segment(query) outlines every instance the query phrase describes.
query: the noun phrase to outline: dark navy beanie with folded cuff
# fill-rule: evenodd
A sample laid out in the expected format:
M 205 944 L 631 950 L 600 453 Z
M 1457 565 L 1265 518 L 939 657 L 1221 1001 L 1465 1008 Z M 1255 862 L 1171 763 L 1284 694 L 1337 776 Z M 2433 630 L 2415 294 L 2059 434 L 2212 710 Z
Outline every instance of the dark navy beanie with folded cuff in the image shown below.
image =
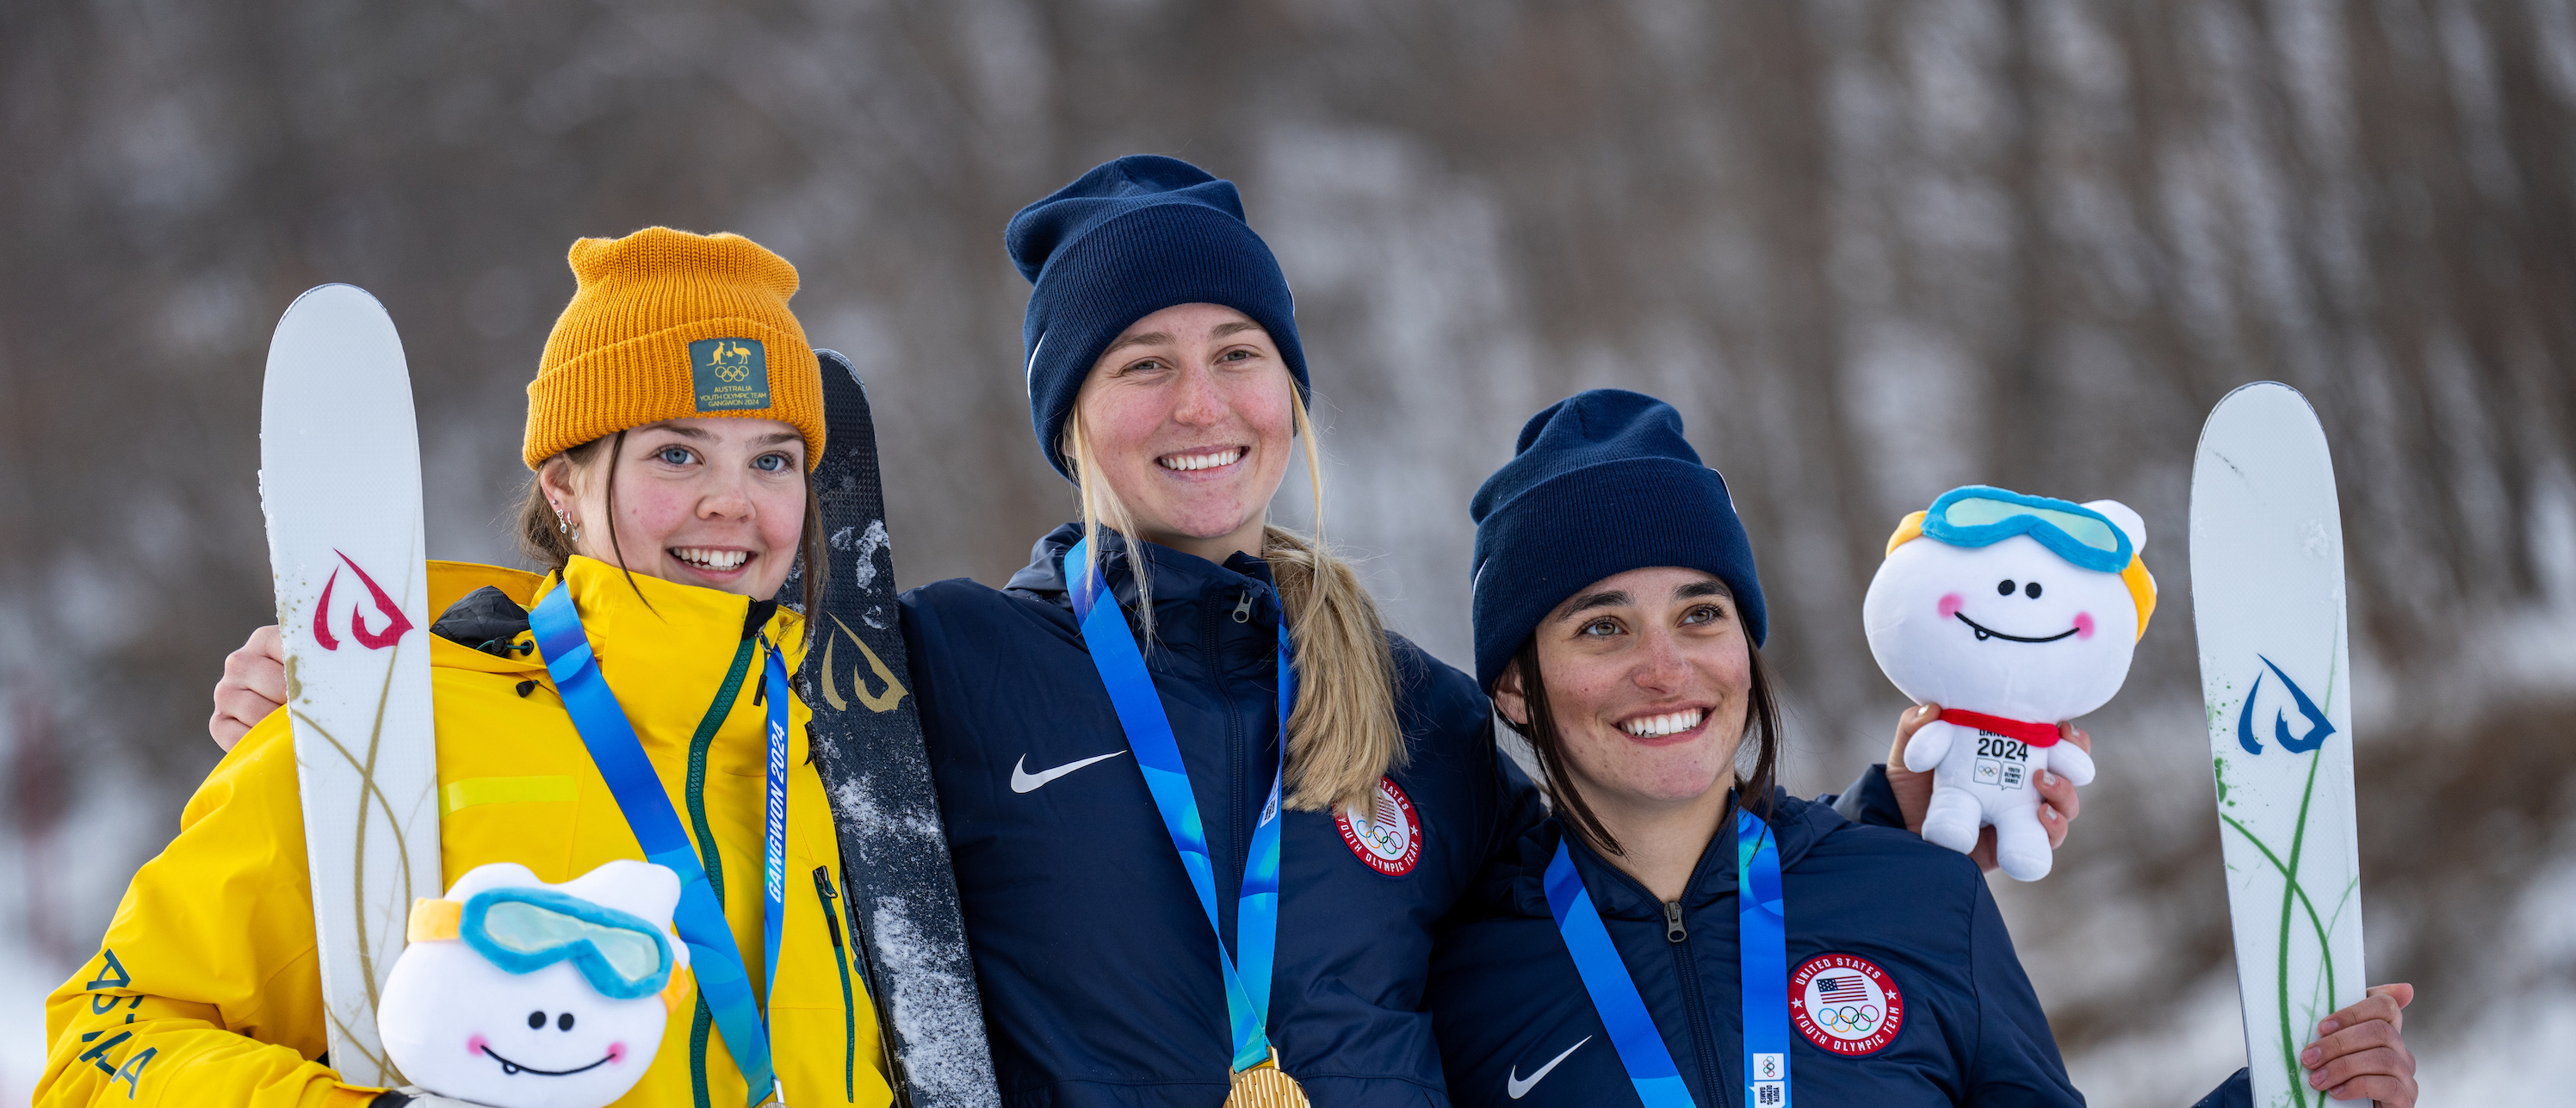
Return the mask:
M 1006 248 L 1022 275 L 1034 284 L 1024 321 L 1025 374 L 1035 433 L 1049 462 L 1070 480 L 1076 475 L 1058 447 L 1086 376 L 1105 349 L 1136 321 L 1161 309 L 1189 303 L 1212 303 L 1235 309 L 1265 328 L 1306 401 L 1311 400 L 1309 380 L 1294 322 L 1293 298 L 1271 250 L 1247 224 L 1235 186 L 1181 160 L 1156 155 L 1131 155 L 1097 166 L 1069 185 L 1018 212 L 1006 227 Z
M 1536 414 L 1521 431 L 1514 458 L 1482 484 L 1470 506 L 1477 529 L 1473 559 L 1472 606 L 1477 680 L 1488 692 L 1544 618 L 1578 590 L 1628 570 L 1668 566 L 1704 570 L 1724 581 L 1734 596 L 1738 616 L 1757 648 L 1767 639 L 1766 611 L 1751 548 L 1722 476 L 1704 465 L 1685 439 L 1678 411 L 1657 399 L 1625 390 L 1584 391 Z

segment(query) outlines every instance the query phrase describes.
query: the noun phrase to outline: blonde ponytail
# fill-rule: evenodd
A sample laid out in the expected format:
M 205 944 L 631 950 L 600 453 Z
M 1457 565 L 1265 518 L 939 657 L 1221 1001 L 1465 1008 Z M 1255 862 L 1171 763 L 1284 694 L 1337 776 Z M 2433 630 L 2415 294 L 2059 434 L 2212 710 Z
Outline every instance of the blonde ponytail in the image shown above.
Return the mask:
M 1287 807 L 1318 812 L 1336 807 L 1368 813 L 1378 779 L 1405 766 L 1407 743 L 1396 717 L 1393 655 L 1376 605 L 1347 561 L 1335 554 L 1323 536 L 1323 484 L 1313 431 L 1302 399 L 1294 404 L 1294 428 L 1305 444 L 1317 532 L 1312 540 L 1276 525 L 1264 527 L 1261 554 L 1272 570 L 1294 647 L 1300 694 L 1288 723 Z M 1064 452 L 1076 463 L 1088 564 L 1066 570 L 1088 575 L 1096 564 L 1102 526 L 1131 536 L 1130 517 L 1088 451 L 1079 409 L 1067 423 Z M 1151 612 L 1150 586 L 1142 559 L 1130 558 L 1143 610 Z
M 1086 580 L 1097 570 L 1102 545 L 1098 536 L 1104 527 L 1123 536 L 1133 536 L 1132 519 L 1087 448 L 1083 417 L 1078 408 L 1066 422 L 1062 451 L 1073 460 L 1082 516 L 1085 559 L 1082 567 L 1065 566 L 1068 588 L 1077 580 Z M 1150 615 L 1152 608 L 1150 576 L 1146 571 L 1143 559 L 1130 555 L 1130 566 L 1137 585 L 1140 611 L 1149 615 L 1143 622 L 1149 645 L 1158 632 Z

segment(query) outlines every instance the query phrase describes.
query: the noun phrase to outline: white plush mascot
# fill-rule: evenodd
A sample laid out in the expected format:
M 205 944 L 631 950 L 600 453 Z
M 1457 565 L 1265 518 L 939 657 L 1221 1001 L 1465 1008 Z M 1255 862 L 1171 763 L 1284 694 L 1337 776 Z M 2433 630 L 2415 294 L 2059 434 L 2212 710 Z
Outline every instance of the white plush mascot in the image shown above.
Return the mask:
M 1935 773 L 1935 789 L 1922 831 L 1924 839 L 1965 853 L 1973 849 L 1982 825 L 1994 825 L 1999 866 L 2014 880 L 2037 881 L 2052 868 L 2052 851 L 2037 814 L 2036 773 L 2045 768 L 2079 786 L 2091 783 L 2096 769 L 2086 751 L 2059 741 L 2059 722 L 2092 712 L 2119 691 L 2155 603 L 2155 584 L 2137 555 L 2146 541 L 2141 517 L 2110 499 L 2079 505 L 1981 485 L 1950 490 L 1900 524 L 1863 601 L 1866 636 L 1875 659 L 1898 688 L 1915 701 L 1941 704 L 1943 716 L 1914 733 L 1903 754 L 1908 769 Z
M 669 1013 L 687 997 L 687 949 L 670 931 L 681 883 L 669 868 L 618 859 L 560 885 L 547 885 L 525 866 L 507 862 L 480 866 L 462 875 L 443 899 L 416 901 L 405 948 L 393 969 L 376 1012 L 384 1046 L 404 1075 L 427 1093 L 495 1108 L 602 1108 L 630 1091 L 657 1055 Z

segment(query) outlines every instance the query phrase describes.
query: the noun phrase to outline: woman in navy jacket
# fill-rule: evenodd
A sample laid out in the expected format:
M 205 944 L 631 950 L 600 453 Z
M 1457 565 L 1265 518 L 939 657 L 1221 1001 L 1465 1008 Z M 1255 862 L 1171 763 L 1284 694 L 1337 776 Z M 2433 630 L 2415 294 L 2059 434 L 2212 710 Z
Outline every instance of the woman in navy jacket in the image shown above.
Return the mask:
M 1517 456 L 1478 491 L 1474 609 L 1478 673 L 1505 719 L 1532 742 L 1557 810 L 1502 857 L 1437 948 L 1430 996 L 1453 1102 L 1463 1105 L 2081 1105 L 1976 863 L 1897 828 L 1857 825 L 1824 803 L 1801 802 L 1771 785 L 1779 745 L 1776 703 L 1758 656 L 1767 620 L 1749 546 L 1720 476 L 1699 464 L 1671 407 L 1639 394 L 1605 390 L 1581 394 L 1538 414 L 1521 432 Z M 2396 1010 L 2412 992 L 2399 985 L 2344 1013 L 2309 1055 L 2310 1072 L 2341 1094 L 2412 1103 L 2411 1061 L 2396 1035 Z M 2245 1100 L 2241 1075 L 2213 1096 Z M 1907 730 L 1937 716 L 1921 708 L 1907 715 Z M 1757 891 L 1748 912 L 1738 881 Z
M 1266 524 L 1304 422 L 1307 379 L 1286 284 L 1228 184 L 1174 159 L 1137 155 L 1100 166 L 1011 220 L 1006 245 L 1033 287 L 1026 328 L 1032 418 L 1047 459 L 1079 489 L 1085 518 L 1040 538 L 1030 563 L 1000 591 L 961 579 L 926 585 L 903 597 L 903 624 L 1003 1092 L 1010 1105 L 1217 1106 L 1235 1083 L 1286 1073 L 1319 1105 L 1443 1104 L 1441 1066 L 1422 999 L 1434 930 L 1486 861 L 1540 817 L 1534 789 L 1495 750 L 1487 702 L 1470 679 L 1381 628 L 1369 597 L 1320 542 Z M 1167 722 L 1197 828 L 1167 824 L 1149 787 L 1155 717 Z M 1264 912 L 1240 894 L 1276 841 L 1275 965 L 1258 972 Z M 1140 657 L 1150 697 L 1114 702 L 1116 673 L 1096 661 Z M 1089 571 L 1106 582 L 1105 621 L 1077 617 Z M 1282 621 L 1294 663 L 1293 713 L 1281 725 Z M 1203 841 L 1207 887 L 1195 888 L 1180 843 Z M 1248 988 L 1233 1009 L 1220 950 Z

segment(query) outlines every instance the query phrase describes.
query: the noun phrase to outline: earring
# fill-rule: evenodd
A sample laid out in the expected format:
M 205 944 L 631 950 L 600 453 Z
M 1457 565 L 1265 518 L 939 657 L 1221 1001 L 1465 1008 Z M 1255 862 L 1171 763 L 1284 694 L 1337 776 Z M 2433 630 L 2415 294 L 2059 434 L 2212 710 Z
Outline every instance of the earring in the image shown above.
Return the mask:
M 561 509 L 559 504 L 553 504 L 553 509 L 558 518 L 559 533 L 570 533 L 568 519 Z

